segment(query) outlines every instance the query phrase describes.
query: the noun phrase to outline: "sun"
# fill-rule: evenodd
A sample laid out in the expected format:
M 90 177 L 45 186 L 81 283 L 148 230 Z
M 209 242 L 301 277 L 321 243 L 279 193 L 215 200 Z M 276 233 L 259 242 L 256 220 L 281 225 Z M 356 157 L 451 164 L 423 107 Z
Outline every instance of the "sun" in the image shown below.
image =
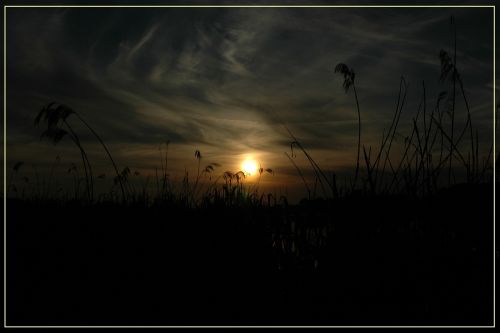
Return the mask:
M 247 159 L 242 162 L 241 169 L 246 175 L 251 175 L 258 171 L 258 165 L 256 161 L 251 159 Z

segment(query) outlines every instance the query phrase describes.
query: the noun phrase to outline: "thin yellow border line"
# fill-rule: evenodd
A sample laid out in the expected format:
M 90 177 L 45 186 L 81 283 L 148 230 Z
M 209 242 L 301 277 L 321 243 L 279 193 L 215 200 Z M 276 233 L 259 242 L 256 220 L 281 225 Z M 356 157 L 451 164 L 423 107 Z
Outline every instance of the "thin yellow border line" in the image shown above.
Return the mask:
M 6 101 L 7 97 L 6 90 L 6 59 L 7 55 L 6 50 L 6 14 L 7 8 L 4 8 L 4 62 L 3 66 L 4 70 L 3 84 L 4 86 L 4 111 L 3 116 L 4 126 L 3 147 L 4 151 L 3 158 L 4 156 L 3 166 L 4 170 L 3 174 L 4 192 L 3 208 L 4 226 L 4 303 L 4 327 L 7 327 L 7 296 L 6 298 L 7 290 L 6 273 L 7 263 L 6 265 L 7 259 L 6 254 L 7 250 L 6 239 L 7 228 L 6 219 L 6 214 L 7 180 L 6 173 L 7 175 L 7 163 L 6 146 L 7 138 L 6 131 L 7 127 L 6 122 L 6 116 L 7 112 Z
M 496 14 L 496 9 L 497 8 L 493 7 L 493 326 L 495 326 L 496 318 L 495 304 L 496 302 L 495 292 L 496 286 L 496 240 L 495 236 L 496 208 L 495 209 L 496 203 L 496 106 L 496 40 L 496 24 L 495 20 Z
M 73 7 L 76 8 L 82 7 L 89 8 L 163 8 L 161 7 L 170 8 L 489 8 L 496 7 L 493 5 L 7 5 L 4 7 L 13 8 L 22 8 L 26 7 L 31 8 L 62 8 L 60 7 L 69 8 Z
M 492 328 L 492 326 L 7 326 L 7 328 L 75 328 L 143 328 L 389 328 L 387 329 L 396 328 L 394 329 L 401 328 Z
M 200 5 L 196 6 L 180 5 L 123 5 L 119 6 L 109 5 L 49 5 L 45 6 L 39 5 L 6 5 L 4 8 L 4 176 L 4 278 L 4 328 L 488 328 L 495 327 L 496 318 L 495 305 L 496 269 L 495 209 L 496 187 L 496 134 L 495 130 L 496 122 L 495 116 L 496 112 L 496 83 L 495 79 L 496 71 L 496 51 L 495 22 L 496 12 L 495 5 L 384 5 L 312 5 L 308 6 L 304 5 Z M 493 190 L 493 274 L 493 322 L 492 326 L 277 326 L 167 326 L 7 326 L 6 307 L 6 190 L 6 144 L 7 140 L 6 131 L 6 101 L 7 97 L 6 92 L 6 8 L 73 8 L 79 8 L 493 8 Z

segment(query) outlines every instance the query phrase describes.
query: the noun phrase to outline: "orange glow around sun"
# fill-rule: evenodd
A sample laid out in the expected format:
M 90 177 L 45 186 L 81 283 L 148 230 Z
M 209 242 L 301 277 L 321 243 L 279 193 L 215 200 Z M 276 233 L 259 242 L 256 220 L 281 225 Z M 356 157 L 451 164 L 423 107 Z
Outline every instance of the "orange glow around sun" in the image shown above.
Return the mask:
M 251 175 L 255 174 L 258 170 L 258 165 L 256 161 L 252 159 L 247 159 L 243 161 L 241 165 L 241 170 L 247 175 Z

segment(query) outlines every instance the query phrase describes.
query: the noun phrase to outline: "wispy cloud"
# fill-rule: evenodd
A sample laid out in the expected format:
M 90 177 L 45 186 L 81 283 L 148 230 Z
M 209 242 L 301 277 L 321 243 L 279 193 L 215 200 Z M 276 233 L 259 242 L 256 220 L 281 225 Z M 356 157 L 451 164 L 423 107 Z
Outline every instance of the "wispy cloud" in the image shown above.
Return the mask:
M 410 84 L 407 110 L 402 121 L 409 120 L 421 96 L 421 84 L 425 79 L 429 91 L 437 94 L 446 87 L 439 83 L 439 49 L 448 47 L 450 39 L 449 16 L 456 15 L 459 31 L 459 64 L 469 92 L 470 103 L 482 107 L 474 113 L 478 124 L 487 124 L 487 101 L 491 100 L 492 54 L 490 12 L 477 9 L 317 9 L 163 9 L 128 11 L 116 8 L 111 10 L 41 9 L 8 9 L 7 32 L 9 141 L 12 145 L 27 144 L 25 138 L 36 133 L 27 122 L 44 103 L 54 100 L 66 103 L 79 110 L 117 147 L 148 147 L 167 139 L 186 147 L 202 147 L 227 160 L 244 151 L 260 151 L 279 166 L 286 168 L 288 162 L 282 152 L 288 148 L 288 138 L 281 125 L 288 124 L 312 151 L 320 152 L 318 160 L 329 165 L 346 165 L 355 161 L 345 161 L 356 144 L 356 117 L 353 97 L 341 89 L 341 77 L 334 75 L 333 67 L 343 61 L 356 70 L 366 142 L 376 142 L 394 111 L 400 75 L 404 75 Z

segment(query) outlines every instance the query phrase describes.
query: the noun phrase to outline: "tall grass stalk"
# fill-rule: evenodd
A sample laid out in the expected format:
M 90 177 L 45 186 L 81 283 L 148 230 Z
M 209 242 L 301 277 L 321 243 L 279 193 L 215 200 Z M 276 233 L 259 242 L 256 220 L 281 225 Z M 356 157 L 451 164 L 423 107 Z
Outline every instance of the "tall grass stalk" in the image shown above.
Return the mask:
M 290 161 L 297 171 L 307 191 L 308 195 L 308 199 L 311 199 L 311 191 L 306 181 L 302 172 L 293 159 L 289 156 L 287 152 L 284 152 L 284 153 Z
M 97 133 L 80 115 L 80 114 L 75 111 L 73 111 L 76 117 L 89 129 L 99 142 L 102 146 L 111 162 L 113 167 L 116 174 L 117 175 L 119 175 L 118 169 L 116 164 L 110 152 L 102 139 Z M 119 178 L 119 182 L 122 194 L 122 200 L 126 201 L 126 197 L 124 188 L 123 184 Z
M 350 68 L 346 64 L 340 63 L 336 65 L 334 72 L 342 74 L 344 77 L 343 88 L 344 86 L 345 93 L 347 93 L 351 85 L 353 88 L 357 108 L 358 122 L 358 136 L 357 153 L 356 168 L 353 189 L 356 188 L 359 171 L 360 150 L 361 140 L 361 120 L 359 102 L 355 84 L 355 72 Z
M 287 126 L 284 126 L 292 140 L 291 146 L 292 152 L 293 157 L 293 147 L 296 146 L 301 150 L 308 160 L 312 167 L 318 181 L 324 194 L 326 198 L 328 195 L 324 187 L 323 180 L 324 180 L 331 190 L 333 196 L 334 190 L 327 177 L 322 170 L 297 139 L 289 129 Z

